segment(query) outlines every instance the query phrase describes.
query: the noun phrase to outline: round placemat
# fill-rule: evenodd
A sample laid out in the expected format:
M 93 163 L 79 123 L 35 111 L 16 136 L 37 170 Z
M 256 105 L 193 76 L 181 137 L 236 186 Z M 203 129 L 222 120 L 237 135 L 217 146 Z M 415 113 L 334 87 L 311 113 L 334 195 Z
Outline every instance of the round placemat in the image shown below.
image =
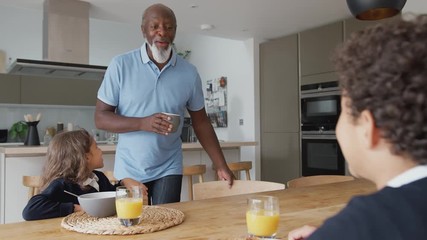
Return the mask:
M 89 216 L 87 213 L 81 212 L 76 212 L 69 215 L 64 218 L 61 223 L 61 226 L 66 229 L 82 233 L 105 235 L 124 235 L 148 233 L 162 230 L 173 226 L 178 225 L 184 221 L 184 213 L 176 209 L 153 206 L 144 206 L 142 215 L 142 219 L 140 224 L 128 227 L 122 226 L 116 216 L 101 218 Z

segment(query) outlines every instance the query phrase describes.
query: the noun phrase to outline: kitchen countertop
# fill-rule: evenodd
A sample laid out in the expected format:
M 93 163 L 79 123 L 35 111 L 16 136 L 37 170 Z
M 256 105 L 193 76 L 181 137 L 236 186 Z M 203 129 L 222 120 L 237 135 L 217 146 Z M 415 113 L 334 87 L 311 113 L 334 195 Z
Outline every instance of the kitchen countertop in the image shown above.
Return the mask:
M 42 156 L 46 155 L 47 150 L 47 146 L 33 146 L 15 145 L 11 145 L 5 144 L 7 145 L 0 145 L 0 154 L 5 154 L 6 157 L 25 157 Z M 256 146 L 258 143 L 249 141 L 247 142 L 222 142 L 221 140 L 220 144 L 221 148 L 225 149 L 238 148 L 245 146 Z M 116 149 L 116 144 L 109 144 L 101 143 L 97 145 L 102 150 L 104 154 L 114 154 Z M 195 151 L 204 149 L 198 141 L 194 143 L 183 143 L 182 147 L 184 151 L 189 151 L 193 150 Z

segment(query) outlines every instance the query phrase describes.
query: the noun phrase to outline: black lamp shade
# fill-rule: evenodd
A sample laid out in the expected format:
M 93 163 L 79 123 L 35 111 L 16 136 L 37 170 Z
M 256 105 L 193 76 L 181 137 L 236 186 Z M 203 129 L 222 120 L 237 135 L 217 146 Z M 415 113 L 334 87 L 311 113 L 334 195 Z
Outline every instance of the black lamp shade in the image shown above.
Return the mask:
M 364 20 L 377 20 L 394 16 L 400 12 L 404 6 L 407 0 L 347 0 L 347 4 L 351 12 L 357 19 Z

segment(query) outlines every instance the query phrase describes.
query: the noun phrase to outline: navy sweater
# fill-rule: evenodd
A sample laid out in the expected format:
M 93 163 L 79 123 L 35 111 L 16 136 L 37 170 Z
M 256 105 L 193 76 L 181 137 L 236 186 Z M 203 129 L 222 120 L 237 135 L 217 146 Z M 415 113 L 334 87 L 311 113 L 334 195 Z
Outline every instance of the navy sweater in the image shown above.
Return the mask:
M 335 216 L 329 219 L 316 231 L 307 239 L 312 240 L 394 240 L 409 240 L 427 239 L 427 178 L 424 178 L 397 188 L 386 187 L 376 193 L 366 196 L 354 197 L 344 209 Z
M 22 215 L 25 220 L 38 220 L 65 216 L 74 212 L 74 204 L 79 204 L 77 198 L 64 192 L 65 190 L 79 195 L 87 193 L 98 192 L 95 188 L 89 186 L 85 189 L 82 189 L 78 184 L 59 178 L 51 182 L 48 187 L 39 194 L 36 195 L 31 198 L 24 209 Z M 111 184 L 106 176 L 102 172 L 96 171 L 92 171 L 98 176 L 99 191 L 115 191 L 115 186 Z

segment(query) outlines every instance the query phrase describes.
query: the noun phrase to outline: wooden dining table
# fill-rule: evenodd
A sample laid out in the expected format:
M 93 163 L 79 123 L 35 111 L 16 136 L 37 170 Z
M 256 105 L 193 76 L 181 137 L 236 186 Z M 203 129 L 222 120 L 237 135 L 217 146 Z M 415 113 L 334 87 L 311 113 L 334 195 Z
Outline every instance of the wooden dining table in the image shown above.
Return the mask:
M 374 184 L 366 180 L 356 179 L 358 180 L 337 183 L 267 192 L 201 200 L 166 204 L 160 206 L 181 210 L 185 215 L 185 221 L 178 225 L 164 230 L 150 233 L 131 235 L 103 235 L 85 234 L 67 230 L 61 227 L 61 218 L 5 224 L 0 225 L 0 239 L 76 239 L 80 240 L 93 239 L 165 239 L 246 239 L 247 231 L 245 217 L 247 197 L 257 195 L 266 195 L 277 196 L 280 200 L 280 220 L 277 238 L 286 239 L 289 231 L 293 229 L 307 224 L 317 226 L 321 225 L 323 221 L 340 211 L 353 196 L 369 194 L 376 190 Z

